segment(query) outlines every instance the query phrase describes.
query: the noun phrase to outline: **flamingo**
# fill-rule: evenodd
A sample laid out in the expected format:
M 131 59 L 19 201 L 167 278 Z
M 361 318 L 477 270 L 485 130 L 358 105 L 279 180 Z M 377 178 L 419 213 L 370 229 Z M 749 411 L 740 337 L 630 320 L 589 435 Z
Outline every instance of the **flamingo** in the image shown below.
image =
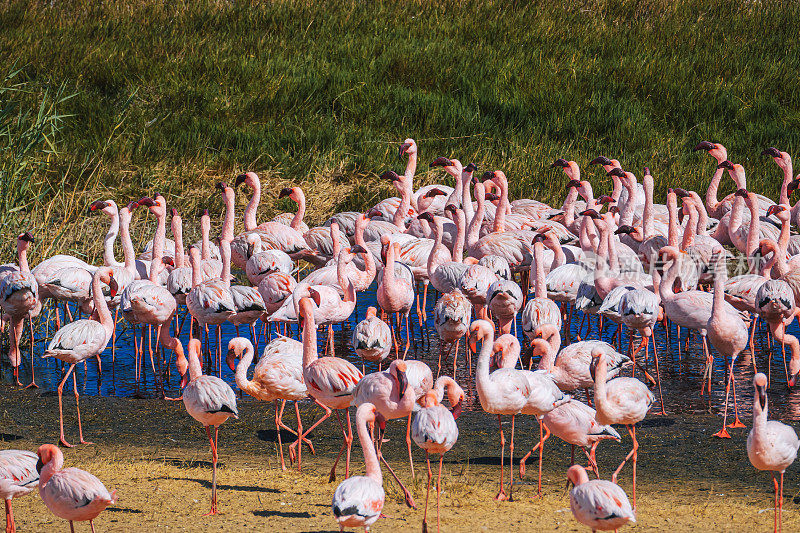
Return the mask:
M 460 290 L 456 289 L 443 295 L 437 302 L 434 309 L 434 325 L 439 338 L 439 352 L 438 371 L 441 372 L 441 360 L 445 347 L 449 346 L 448 355 L 454 351 L 453 372 L 454 377 L 457 369 L 457 359 L 460 341 L 468 332 L 469 324 L 472 313 L 472 303 Z M 471 363 L 468 361 L 468 368 L 471 373 Z
M 355 352 L 362 358 L 362 373 L 364 368 L 363 361 L 378 362 L 380 371 L 380 364 L 389 354 L 392 345 L 391 332 L 390 328 L 384 321 L 377 317 L 377 309 L 374 307 L 368 307 L 365 319 L 359 322 L 353 331 L 352 337 L 351 341 Z
M 487 294 L 487 307 L 498 320 L 501 333 L 510 333 L 512 322 L 516 328 L 516 315 L 522 307 L 523 301 L 523 294 L 518 284 L 512 281 L 502 279 L 493 283 L 489 288 Z
M 555 302 L 547 297 L 543 251 L 544 247 L 543 242 L 546 237 L 538 233 L 534 240 L 534 259 L 531 265 L 532 275 L 534 282 L 534 298 L 528 298 L 522 313 L 522 328 L 524 336 L 530 341 L 533 337 L 535 328 L 545 323 L 554 324 L 560 331 L 562 324 L 562 319 L 560 310 Z
M 280 432 L 282 427 L 296 435 L 302 435 L 303 431 L 298 402 L 307 398 L 307 389 L 303 379 L 302 356 L 302 344 L 296 340 L 280 336 L 267 345 L 253 372 L 252 380 L 247 379 L 247 371 L 251 364 L 254 356 L 253 344 L 245 337 L 237 337 L 229 341 L 227 359 L 228 366 L 235 372 L 235 381 L 240 390 L 259 400 L 266 401 L 273 401 L 275 405 L 275 424 L 282 470 L 286 470 Z M 296 432 L 283 423 L 282 416 L 286 401 L 294 401 L 298 427 Z M 301 446 L 298 450 L 298 471 L 301 471 Z M 234 369 L 234 363 L 237 358 L 241 359 Z M 278 404 L 279 400 L 283 401 L 279 413 Z
M 412 473 L 414 477 L 413 460 L 411 451 L 410 420 L 412 411 L 416 403 L 416 397 L 414 389 L 409 387 L 406 377 L 406 362 L 396 358 L 386 371 L 367 374 L 359 381 L 353 393 L 353 404 L 358 406 L 364 403 L 370 403 L 374 405 L 378 412 L 377 416 L 380 428 L 379 439 L 380 443 L 387 420 L 407 418 L 406 443 Z M 384 463 L 403 491 L 407 505 L 412 508 L 416 508 L 414 501 L 409 491 L 400 481 L 383 457 L 379 443 L 378 450 L 379 457 Z
M 370 526 L 380 518 L 385 499 L 385 495 L 382 484 L 382 474 L 376 450 L 371 438 L 369 426 L 374 424 L 377 414 L 377 408 L 368 402 L 360 405 L 356 413 L 356 423 L 357 431 L 364 455 L 366 475 L 349 477 L 338 485 L 332 500 L 332 511 L 342 532 L 345 527 L 364 527 L 365 532 L 369 531 Z
M 632 458 L 633 464 L 633 507 L 636 508 L 636 468 L 639 445 L 635 435 L 635 424 L 644 419 L 655 400 L 654 396 L 642 382 L 634 378 L 620 377 L 607 381 L 607 363 L 605 354 L 602 350 L 595 348 L 592 352 L 592 363 L 591 370 L 595 383 L 595 397 L 596 414 L 595 418 L 599 424 L 605 425 L 616 424 L 625 424 L 632 439 L 633 445 L 632 449 L 612 475 L 612 482 L 616 483 L 618 474 L 627 461 Z
M 579 522 L 591 528 L 593 532 L 597 530 L 616 530 L 624 525 L 636 523 L 635 509 L 631 508 L 630 502 L 624 491 L 613 482 L 605 480 L 589 480 L 585 469 L 578 465 L 573 465 L 568 470 L 568 480 L 575 486 L 570 491 L 570 507 L 574 517 Z
M 441 404 L 436 391 L 429 391 L 423 398 L 423 405 L 414 418 L 411 428 L 411 436 L 415 443 L 425 451 L 428 470 L 428 478 L 425 511 L 423 519 L 423 531 L 427 531 L 427 512 L 432 474 L 430 463 L 430 453 L 440 454 L 439 467 L 436 487 L 437 493 L 437 531 L 440 531 L 439 501 L 441 486 L 441 473 L 444 454 L 454 446 L 458 438 L 458 427 L 456 423 L 457 414 L 453 413 Z
M 231 417 L 238 420 L 238 413 L 235 393 L 229 385 L 218 377 L 203 375 L 200 360 L 200 342 L 196 339 L 190 339 L 188 346 L 188 360 L 180 355 L 176 359 L 176 365 L 182 376 L 181 385 L 183 389 L 183 403 L 188 413 L 204 426 L 210 443 L 213 464 L 211 510 L 207 515 L 218 515 L 216 487 L 217 473 L 219 426 Z M 212 437 L 210 426 L 214 426 L 214 436 Z
M 792 427 L 777 421 L 768 421 L 768 399 L 766 391 L 768 383 L 767 378 L 763 373 L 759 373 L 754 376 L 753 383 L 755 391 L 753 405 L 753 427 L 748 435 L 746 446 L 749 460 L 754 467 L 759 470 L 767 470 L 771 472 L 775 491 L 775 506 L 774 529 L 775 533 L 782 529 L 783 478 L 785 470 L 795 461 L 800 445 L 800 440 Z M 780 472 L 780 484 L 776 478 L 775 472 Z
M 116 295 L 117 287 L 111 267 L 101 267 L 94 272 L 92 283 L 92 292 L 95 308 L 99 321 L 84 319 L 71 322 L 60 328 L 55 334 L 42 357 L 54 357 L 70 365 L 68 370 L 58 386 L 59 409 L 60 419 L 60 441 L 64 446 L 73 447 L 65 439 L 64 433 L 62 397 L 64 384 L 72 373 L 76 364 L 93 357 L 98 357 L 106 348 L 115 329 L 115 325 L 102 292 L 102 283 L 106 283 L 109 287 L 111 296 Z M 83 439 L 79 405 L 79 395 L 77 389 L 77 379 L 73 375 L 73 381 L 78 423 L 80 443 L 91 444 Z
M 285 223 L 287 219 L 290 227 L 304 234 L 308 232 L 310 228 L 303 220 L 306 209 L 306 198 L 301 188 L 298 187 L 282 188 L 278 195 L 278 199 L 287 197 L 297 203 L 298 209 L 295 214 L 285 213 L 274 216 L 273 221 Z M 235 181 L 237 186 L 244 180 L 240 174 Z M 254 227 L 246 228 L 247 229 L 256 229 Z
M 494 327 L 490 322 L 483 320 L 475 320 L 470 327 L 470 340 L 474 352 L 478 341 L 482 343 L 476 367 L 475 382 L 481 406 L 488 413 L 497 415 L 500 429 L 501 461 L 500 489 L 494 499 L 499 501 L 506 500 L 513 501 L 513 470 L 514 424 L 516 415 L 521 413 L 527 404 L 531 391 L 531 387 L 528 381 L 522 373 L 512 368 L 501 368 L 489 374 L 489 361 L 494 345 Z M 504 484 L 504 462 L 505 440 L 502 428 L 502 418 L 503 414 L 512 416 L 512 431 L 509 452 L 511 468 L 510 472 L 511 482 L 508 495 L 506 495 Z
M 0 273 L 0 305 L 4 314 L 11 318 L 10 346 L 8 356 L 13 369 L 15 382 L 19 386 L 23 385 L 19 380 L 19 368 L 21 361 L 21 356 L 19 346 L 25 319 L 30 320 L 31 381 L 25 388 L 33 387 L 38 388 L 35 382 L 34 363 L 34 337 L 32 319 L 40 313 L 42 306 L 36 277 L 31 273 L 27 259 L 27 251 L 29 246 L 34 240 L 29 232 L 25 232 L 17 237 L 17 261 L 16 270 L 6 270 Z
M 38 455 L 27 450 L 11 450 L 0 450 L 0 497 L 5 501 L 6 523 L 6 533 L 15 533 L 16 529 L 13 516 L 12 505 L 12 499 L 26 495 L 38 487 L 39 479 L 39 473 L 37 469 Z
M 460 289 L 473 305 L 475 309 L 475 316 L 482 319 L 488 319 L 488 315 L 486 311 L 486 297 L 490 286 L 498 280 L 498 276 L 490 269 L 480 264 L 475 264 L 469 266 L 461 280 L 461 284 Z
M 395 276 L 395 263 L 396 257 L 399 253 L 399 244 L 387 244 L 386 260 L 383 277 L 377 288 L 377 301 L 382 310 L 390 315 L 395 314 L 398 318 L 395 322 L 399 323 L 399 314 L 405 315 L 406 323 L 406 344 L 403 358 L 404 360 L 410 346 L 409 321 L 409 314 L 414 301 L 414 287 L 408 280 Z M 393 325 L 392 328 L 393 339 L 396 353 L 399 352 Z
M 353 365 L 347 361 L 334 356 L 318 358 L 317 347 L 317 332 L 314 314 L 314 304 L 310 298 L 302 297 L 299 302 L 299 315 L 303 320 L 303 376 L 309 395 L 326 413 L 302 435 L 301 440 L 321 423 L 331 416 L 332 410 L 336 410 L 337 419 L 342 430 L 344 441 L 330 473 L 330 481 L 335 480 L 336 467 L 343 452 L 347 450 L 346 459 L 345 476 L 349 478 L 349 467 L 352 442 L 352 428 L 348 409 L 353 399 L 355 388 L 364 375 Z M 346 410 L 348 431 L 344 431 L 339 414 L 339 410 Z
M 74 467 L 63 469 L 64 459 L 62 451 L 56 446 L 51 444 L 44 444 L 38 448 L 39 494 L 42 500 L 50 511 L 57 516 L 70 522 L 70 530 L 74 532 L 74 521 L 89 521 L 92 533 L 94 533 L 93 521 L 107 507 L 116 503 L 116 489 L 110 493 L 98 478 L 86 471 Z

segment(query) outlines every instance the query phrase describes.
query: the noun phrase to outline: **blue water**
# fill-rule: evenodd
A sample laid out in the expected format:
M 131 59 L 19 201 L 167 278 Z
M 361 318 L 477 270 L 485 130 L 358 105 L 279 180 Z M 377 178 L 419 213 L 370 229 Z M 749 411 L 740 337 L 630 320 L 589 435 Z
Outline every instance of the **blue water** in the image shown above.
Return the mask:
M 668 414 L 688 416 L 706 413 L 721 414 L 725 396 L 726 363 L 715 353 L 711 394 L 700 395 L 704 363 L 699 336 L 692 335 L 688 351 L 682 349 L 679 357 L 678 342 L 686 343 L 687 333 L 683 329 L 680 342 L 675 327 L 671 328 L 669 345 L 664 327 L 659 323 L 654 331 L 660 362 L 660 376 L 665 408 Z M 102 355 L 102 375 L 93 359 L 75 368 L 81 394 L 126 397 L 158 397 L 160 393 L 146 348 L 139 384 L 135 381 L 133 328 L 120 316 L 117 327 L 115 347 L 109 346 Z M 772 417 L 800 421 L 800 391 L 787 389 L 783 358 L 780 344 L 768 348 L 765 328 L 760 328 L 756 338 L 755 360 L 758 370 L 766 373 L 771 359 L 770 413 Z M 53 309 L 47 306 L 35 323 L 35 358 L 36 381 L 43 391 L 54 391 L 66 370 L 66 365 L 57 360 L 40 358 L 55 329 Z M 436 375 L 438 366 L 438 343 L 432 323 L 434 300 L 432 291 L 428 296 L 427 323 L 420 328 L 416 311 L 412 309 L 410 321 L 414 338 L 408 356 L 426 362 Z M 358 296 L 358 306 L 350 321 L 334 327 L 336 355 L 347 359 L 361 369 L 363 361 L 353 352 L 350 342 L 352 328 L 364 316 L 368 305 L 377 306 L 374 286 Z M 751 417 L 753 367 L 751 354 L 747 350 L 737 360 L 734 371 L 741 418 Z M 465 409 L 480 408 L 476 398 L 473 377 L 466 368 L 464 346 L 462 341 L 456 378 L 466 392 Z M 171 370 L 164 381 L 164 392 L 169 396 L 178 396 L 180 378 L 174 367 L 174 355 L 169 351 L 161 362 L 161 368 Z M 228 341 L 237 335 L 234 326 L 226 322 L 221 329 L 223 360 L 221 377 L 235 388 L 233 373 L 224 362 Z M 30 366 L 27 325 L 22 340 L 23 362 L 20 369 L 20 380 L 25 384 L 30 381 Z M 580 334 L 583 339 L 599 339 L 597 316 L 591 316 L 591 334 L 584 323 Z M 11 368 L 4 356 L 1 367 L 3 383 L 12 384 Z M 613 343 L 617 326 L 609 322 L 603 330 L 602 339 Z M 652 375 L 656 376 L 653 353 L 650 349 L 650 357 L 646 362 L 642 353 L 638 359 Z M 574 339 L 582 322 L 583 314 L 579 313 L 572 318 L 571 332 Z M 188 341 L 189 319 L 185 320 L 180 337 L 185 346 Z M 443 360 L 442 373 L 452 375 L 452 357 Z M 325 333 L 321 331 L 318 337 L 320 354 L 324 352 Z M 210 333 L 212 351 L 216 346 L 216 328 L 212 327 Z M 627 353 L 628 337 L 623 331 L 622 352 Z M 365 372 L 377 371 L 377 364 L 366 363 Z M 794 322 L 789 332 L 800 336 L 800 329 Z M 243 325 L 240 329 L 243 336 L 250 338 L 249 328 Z M 8 338 L 4 336 L 2 354 L 8 353 Z M 179 308 L 179 321 L 186 317 L 186 308 Z M 518 320 L 516 331 L 522 342 L 522 330 Z M 298 338 L 297 325 L 292 325 L 293 337 Z M 261 333 L 263 324 L 259 321 L 256 330 Z M 275 326 L 270 324 L 271 335 L 275 335 Z M 265 346 L 262 336 L 258 345 Z M 155 329 L 152 343 L 155 350 Z M 658 396 L 658 387 L 652 391 Z

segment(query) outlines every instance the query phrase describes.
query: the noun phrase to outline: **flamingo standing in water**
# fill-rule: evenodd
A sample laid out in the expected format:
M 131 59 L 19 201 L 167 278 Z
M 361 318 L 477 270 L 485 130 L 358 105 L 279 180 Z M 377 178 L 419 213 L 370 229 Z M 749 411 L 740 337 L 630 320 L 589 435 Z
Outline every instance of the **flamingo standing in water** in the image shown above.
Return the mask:
M 753 405 L 753 427 L 748 435 L 746 447 L 749 460 L 754 467 L 760 470 L 766 470 L 771 471 L 775 490 L 775 508 L 774 529 L 775 533 L 782 529 L 782 518 L 783 486 L 784 472 L 796 459 L 800 441 L 794 429 L 790 426 L 777 421 L 769 421 L 767 416 L 768 402 L 766 390 L 768 384 L 767 377 L 762 373 L 758 373 L 754 378 L 753 383 L 755 391 Z M 776 478 L 775 472 L 780 472 L 780 484 Z
M 101 267 L 94 272 L 92 283 L 92 294 L 95 308 L 99 321 L 88 319 L 82 319 L 68 323 L 57 331 L 47 348 L 43 357 L 54 357 L 70 365 L 58 388 L 60 423 L 60 441 L 64 446 L 73 447 L 65 440 L 64 431 L 62 396 L 65 383 L 74 370 L 76 364 L 93 357 L 98 357 L 107 347 L 115 328 L 114 322 L 102 292 L 102 284 L 106 283 L 109 287 L 111 296 L 116 296 L 117 286 L 110 267 Z M 89 443 L 83 438 L 76 378 L 73 374 L 73 381 L 78 423 L 80 443 Z
M 378 362 L 380 371 L 380 364 L 389 354 L 392 345 L 391 332 L 390 328 L 384 321 L 377 317 L 377 309 L 374 307 L 368 307 L 365 319 L 359 322 L 353 331 L 352 338 L 352 343 L 354 350 L 362 359 L 362 373 L 364 369 L 363 361 Z
M 733 314 L 725 312 L 724 288 L 727 277 L 724 252 L 721 248 L 712 255 L 712 262 L 715 270 L 712 312 L 707 324 L 708 336 L 714 347 L 726 358 L 730 358 L 730 363 L 726 388 L 725 410 L 722 429 L 713 435 L 722 438 L 731 438 L 726 428 L 728 400 L 731 388 L 734 388 L 735 421 L 729 427 L 736 428 L 745 427 L 739 419 L 736 404 L 735 382 L 733 372 L 733 366 L 738 355 L 747 347 L 749 338 L 747 325 L 741 318 Z
M 431 453 L 440 455 L 439 466 L 436 488 L 437 492 L 437 531 L 440 531 L 439 501 L 441 486 L 441 474 L 444 454 L 454 446 L 458 438 L 458 428 L 456 422 L 457 413 L 453 413 L 442 405 L 436 391 L 432 390 L 426 393 L 423 399 L 423 406 L 414 418 L 411 428 L 411 435 L 414 442 L 426 452 L 426 457 L 428 476 L 425 511 L 423 519 L 423 531 L 427 531 L 427 511 L 432 474 L 430 460 Z
M 625 424 L 631 436 L 633 443 L 633 448 L 612 475 L 612 482 L 616 483 L 618 474 L 627 461 L 632 458 L 633 466 L 633 493 L 634 511 L 636 506 L 636 476 L 637 454 L 639 445 L 635 435 L 635 424 L 644 419 L 655 400 L 655 396 L 649 391 L 645 384 L 635 378 L 619 377 L 607 382 L 607 366 L 606 357 L 603 351 L 599 349 L 593 349 L 591 370 L 595 383 L 595 405 L 597 410 L 595 418 L 599 424 L 605 425 L 616 424 Z
M 630 523 L 636 524 L 635 510 L 631 508 L 630 502 L 624 491 L 615 483 L 605 480 L 589 480 L 586 470 L 578 465 L 573 465 L 568 470 L 568 480 L 575 486 L 570 491 L 570 507 L 574 517 L 579 522 L 591 528 L 593 532 L 597 530 L 615 530 Z
M 318 357 L 317 346 L 317 331 L 314 313 L 314 304 L 310 298 L 302 297 L 299 303 L 299 317 L 303 319 L 303 377 L 309 394 L 326 413 L 301 435 L 304 437 L 330 416 L 334 409 L 343 434 L 344 442 L 330 473 L 330 481 L 335 480 L 336 467 L 342 454 L 346 450 L 346 467 L 345 476 L 349 478 L 349 468 L 352 440 L 352 429 L 349 410 L 356 386 L 363 376 L 357 368 L 346 360 L 335 357 Z M 347 432 L 343 427 L 338 410 L 345 410 L 347 418 Z
M 36 488 L 39 481 L 39 474 L 37 468 L 38 457 L 35 453 L 24 450 L 0 450 L 0 499 L 5 500 L 6 524 L 6 533 L 16 533 L 12 507 L 12 499 L 28 494 Z
M 252 380 L 247 379 L 247 371 L 254 357 L 254 349 L 252 343 L 244 337 L 238 337 L 230 340 L 228 346 L 227 363 L 235 373 L 235 381 L 240 390 L 257 399 L 264 401 L 273 401 L 275 405 L 275 424 L 282 470 L 286 470 L 280 432 L 282 428 L 297 436 L 303 434 L 298 402 L 307 398 L 307 389 L 303 380 L 302 357 L 302 344 L 295 340 L 287 337 L 280 336 L 267 345 L 253 372 Z M 282 417 L 286 401 L 294 401 L 298 426 L 297 433 L 283 423 Z M 298 471 L 301 470 L 301 446 L 298 450 Z M 234 368 L 234 362 L 238 357 L 240 361 Z M 313 446 L 308 440 L 307 443 L 313 452 Z M 278 404 L 279 400 L 283 401 L 279 411 Z M 290 461 L 294 458 L 290 453 Z
M 69 521 L 71 533 L 75 531 L 73 521 L 89 521 L 92 532 L 94 533 L 93 520 L 107 507 L 116 503 L 116 490 L 110 493 L 101 481 L 96 477 L 88 472 L 74 467 L 63 469 L 64 458 L 62 452 L 56 445 L 46 444 L 39 447 L 37 454 L 39 458 L 37 465 L 39 472 L 39 494 L 42 500 L 50 511 L 57 516 Z
M 403 358 L 404 360 L 410 346 L 409 319 L 410 310 L 414 302 L 414 288 L 411 282 L 395 275 L 395 263 L 396 257 L 399 252 L 399 246 L 395 243 L 388 243 L 388 237 L 385 246 L 387 246 L 384 274 L 377 290 L 377 301 L 383 311 L 390 315 L 396 314 L 396 323 L 400 324 L 399 317 L 401 313 L 405 315 L 406 327 L 406 344 Z M 392 330 L 395 352 L 399 354 L 399 350 L 393 325 Z
M 365 532 L 369 531 L 370 526 L 380 518 L 385 499 L 385 495 L 382 483 L 382 473 L 376 450 L 372 440 L 370 428 L 374 423 L 377 415 L 377 410 L 375 406 L 369 403 L 363 403 L 358 409 L 356 415 L 356 428 L 364 455 L 366 475 L 349 477 L 339 484 L 332 499 L 332 510 L 342 532 L 345 527 L 364 527 Z
M 200 342 L 196 339 L 190 339 L 188 347 L 188 363 L 185 357 L 177 356 L 176 365 L 182 375 L 183 401 L 187 412 L 196 420 L 204 426 L 210 443 L 213 464 L 211 509 L 208 515 L 218 515 L 216 487 L 218 452 L 218 442 L 219 426 L 231 417 L 238 419 L 238 413 L 235 394 L 230 386 L 218 377 L 203 375 L 200 360 Z M 214 436 L 212 437 L 210 426 L 214 426 Z
M 501 450 L 501 466 L 500 489 L 494 500 L 506 500 L 513 501 L 513 459 L 514 423 L 516 415 L 521 413 L 526 404 L 531 392 L 530 385 L 521 372 L 511 368 L 501 368 L 489 374 L 489 361 L 494 345 L 494 327 L 490 322 L 483 320 L 475 320 L 470 327 L 470 341 L 473 345 L 472 350 L 477 351 L 475 346 L 479 340 L 482 344 L 476 367 L 476 387 L 482 408 L 488 413 L 498 415 Z M 505 440 L 502 428 L 502 418 L 503 414 L 512 416 L 512 431 L 510 445 L 511 483 L 507 496 L 504 485 L 504 462 Z
M 30 325 L 31 381 L 25 388 L 32 387 L 38 388 L 35 383 L 34 362 L 34 337 L 32 319 L 40 313 L 42 306 L 39 296 L 38 284 L 35 276 L 31 273 L 27 259 L 27 249 L 34 240 L 30 233 L 26 232 L 17 237 L 17 248 L 18 264 L 15 270 L 6 270 L 0 273 L 0 305 L 4 314 L 10 317 L 11 325 L 9 359 L 13 368 L 14 378 L 18 386 L 22 385 L 19 380 L 19 368 L 21 361 L 19 346 L 20 339 L 23 331 L 24 321 L 27 317 Z

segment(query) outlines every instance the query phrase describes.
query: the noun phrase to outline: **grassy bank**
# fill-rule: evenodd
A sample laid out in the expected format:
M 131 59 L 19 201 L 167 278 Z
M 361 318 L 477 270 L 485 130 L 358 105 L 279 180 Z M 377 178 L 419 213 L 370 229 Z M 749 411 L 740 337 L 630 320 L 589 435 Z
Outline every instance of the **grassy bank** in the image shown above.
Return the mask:
M 512 194 L 548 199 L 561 198 L 565 179 L 546 165 L 560 155 L 585 163 L 598 154 L 615 155 L 635 171 L 650 165 L 661 188 L 678 181 L 699 190 L 710 175 L 710 163 L 690 150 L 699 139 L 725 142 L 733 159 L 747 164 L 751 188 L 775 197 L 780 176 L 773 164 L 758 153 L 770 144 L 793 153 L 800 143 L 800 117 L 792 100 L 799 91 L 800 52 L 790 30 L 800 24 L 800 6 L 790 2 L 645 1 L 525 2 L 322 2 L 310 1 L 246 2 L 55 1 L 51 3 L 10 0 L 0 3 L 0 75 L 22 69 L 6 86 L 20 84 L 17 91 L 2 93 L 2 109 L 14 104 L 2 142 L 3 190 L 25 188 L 0 229 L 5 256 L 11 251 L 10 238 L 20 227 L 31 227 L 56 244 L 38 253 L 66 250 L 94 256 L 100 247 L 86 236 L 100 233 L 103 224 L 84 221 L 87 202 L 98 197 L 125 199 L 159 188 L 188 213 L 207 202 L 214 181 L 244 169 L 258 170 L 271 187 L 292 181 L 306 184 L 312 221 L 332 211 L 366 206 L 389 192 L 374 176 L 389 167 L 397 167 L 393 143 L 411 135 L 420 142 L 422 162 L 444 153 L 489 168 L 503 168 L 514 180 Z M 17 177 L 7 148 L 34 117 L 19 122 L 19 114 L 43 105 L 50 116 L 64 115 L 50 139 L 30 148 L 31 172 Z M 276 204 L 272 190 L 261 215 L 291 207 L 287 200 Z M 422 168 L 421 180 L 437 178 Z

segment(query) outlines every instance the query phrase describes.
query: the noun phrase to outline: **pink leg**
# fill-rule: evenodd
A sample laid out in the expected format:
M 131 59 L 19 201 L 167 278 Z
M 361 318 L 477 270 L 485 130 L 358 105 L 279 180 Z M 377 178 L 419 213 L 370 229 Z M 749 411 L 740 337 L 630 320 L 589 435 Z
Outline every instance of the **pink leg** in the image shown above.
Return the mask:
M 70 376 L 74 369 L 75 364 L 71 364 L 65 376 L 60 383 L 58 387 L 59 408 L 60 418 L 60 442 L 65 446 L 70 448 L 74 446 L 70 444 L 65 440 L 64 431 L 63 408 L 62 398 L 64 385 L 67 380 Z

